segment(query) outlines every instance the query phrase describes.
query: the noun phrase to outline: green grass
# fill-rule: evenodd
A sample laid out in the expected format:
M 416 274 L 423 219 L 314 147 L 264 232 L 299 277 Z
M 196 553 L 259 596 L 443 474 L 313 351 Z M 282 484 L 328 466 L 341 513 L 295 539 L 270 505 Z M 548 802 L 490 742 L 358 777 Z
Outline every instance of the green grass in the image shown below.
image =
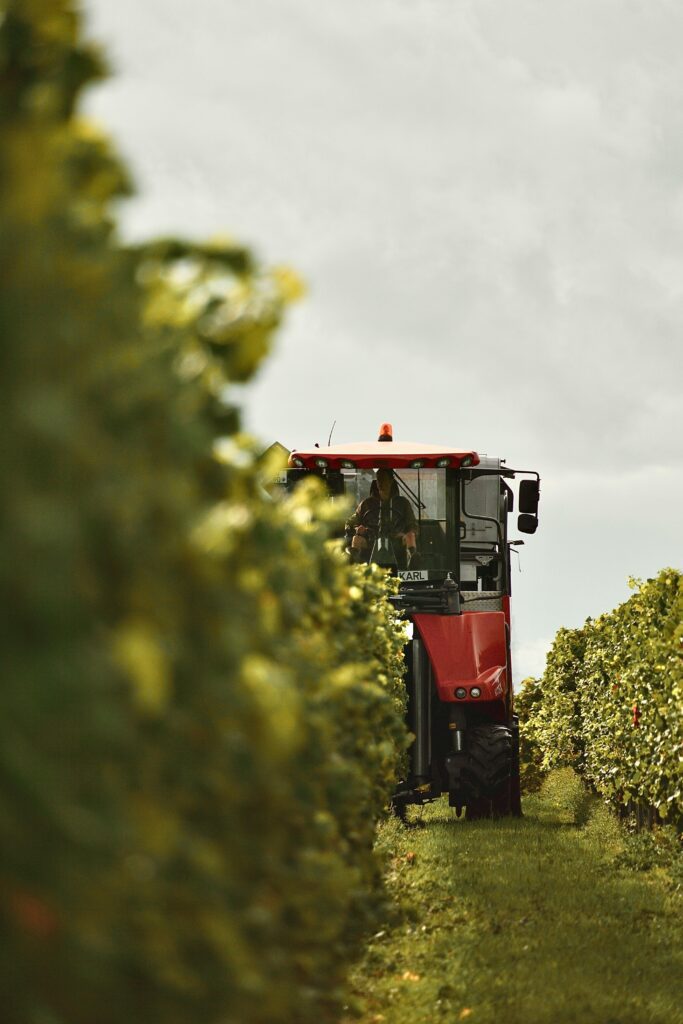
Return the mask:
M 524 820 L 470 822 L 459 820 L 443 800 L 424 811 L 425 828 L 405 828 L 393 820 L 382 826 L 378 842 L 386 854 L 388 886 L 395 902 L 392 921 L 370 940 L 363 961 L 352 971 L 346 1021 L 367 1024 L 414 1024 L 464 1020 L 476 1024 L 683 1024 L 683 898 L 673 879 L 681 875 L 650 858 L 647 873 L 629 864 L 629 837 L 602 804 L 589 800 L 574 774 L 563 770 L 553 774 L 540 794 L 526 798 Z

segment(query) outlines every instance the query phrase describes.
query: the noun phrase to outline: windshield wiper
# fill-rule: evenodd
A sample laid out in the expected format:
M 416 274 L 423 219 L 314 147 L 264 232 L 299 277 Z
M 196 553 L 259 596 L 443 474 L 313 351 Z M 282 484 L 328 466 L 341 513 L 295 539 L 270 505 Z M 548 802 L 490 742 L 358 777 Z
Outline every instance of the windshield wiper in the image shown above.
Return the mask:
M 426 509 L 426 505 L 421 501 L 415 493 L 394 470 L 394 478 L 397 482 L 400 488 L 402 488 L 406 494 L 410 495 L 419 511 Z

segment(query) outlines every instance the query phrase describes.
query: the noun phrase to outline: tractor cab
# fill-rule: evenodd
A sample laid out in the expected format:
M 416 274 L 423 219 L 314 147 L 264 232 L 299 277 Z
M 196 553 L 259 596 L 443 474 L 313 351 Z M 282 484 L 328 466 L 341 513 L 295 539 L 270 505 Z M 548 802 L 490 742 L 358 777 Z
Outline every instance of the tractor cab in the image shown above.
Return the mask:
M 422 803 L 448 791 L 451 804 L 473 817 L 488 813 L 519 813 L 518 727 L 514 716 L 510 648 L 510 547 L 524 541 L 508 539 L 508 521 L 515 504 L 514 482 L 519 476 L 517 530 L 528 535 L 537 530 L 540 481 L 537 472 L 511 469 L 502 459 L 480 456 L 475 450 L 394 441 L 390 424 L 383 424 L 377 441 L 290 452 L 287 488 L 312 473 L 323 478 L 331 495 L 347 495 L 354 510 L 346 524 L 347 553 L 352 561 L 375 562 L 400 578 L 400 590 L 392 600 L 413 635 L 406 649 L 410 731 L 416 736 L 411 751 L 411 770 L 393 800 L 399 814 L 408 803 Z

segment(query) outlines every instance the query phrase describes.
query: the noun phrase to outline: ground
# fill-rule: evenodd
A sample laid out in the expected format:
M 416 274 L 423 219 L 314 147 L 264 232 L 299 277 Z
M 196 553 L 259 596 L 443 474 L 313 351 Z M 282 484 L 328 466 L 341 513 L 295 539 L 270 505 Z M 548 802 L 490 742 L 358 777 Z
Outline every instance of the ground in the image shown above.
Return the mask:
M 526 798 L 523 820 L 468 822 L 459 819 L 443 800 L 425 810 L 421 828 L 415 811 L 411 828 L 390 820 L 380 829 L 379 844 L 387 859 L 387 881 L 393 904 L 385 924 L 369 942 L 365 956 L 352 973 L 345 1024 L 415 1024 L 464 1020 L 475 1024 L 683 1024 L 683 899 L 679 855 L 657 856 L 658 847 L 672 851 L 676 844 L 671 831 L 632 840 L 609 810 L 585 793 L 578 779 L 569 772 L 556 773 L 540 794 Z

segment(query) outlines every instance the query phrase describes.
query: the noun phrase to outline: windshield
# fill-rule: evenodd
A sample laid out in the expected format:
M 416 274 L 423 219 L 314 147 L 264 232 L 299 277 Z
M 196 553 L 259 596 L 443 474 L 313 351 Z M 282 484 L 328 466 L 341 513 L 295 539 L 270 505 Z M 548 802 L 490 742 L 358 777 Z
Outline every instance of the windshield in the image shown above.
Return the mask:
M 371 471 L 344 471 L 345 492 L 352 497 L 355 510 L 346 523 L 348 550 L 353 561 L 371 561 L 402 572 L 432 569 L 445 574 L 449 567 L 446 552 L 446 484 L 444 471 L 411 469 L 398 471 L 379 469 L 376 473 Z
M 442 469 L 405 469 L 392 471 L 343 470 L 344 493 L 351 499 L 354 510 L 346 522 L 347 551 L 353 562 L 374 562 L 394 570 L 405 580 L 443 580 L 449 572 L 463 590 L 498 591 L 502 586 L 500 550 L 503 538 L 503 507 L 499 478 L 491 476 L 486 477 L 453 473 Z

